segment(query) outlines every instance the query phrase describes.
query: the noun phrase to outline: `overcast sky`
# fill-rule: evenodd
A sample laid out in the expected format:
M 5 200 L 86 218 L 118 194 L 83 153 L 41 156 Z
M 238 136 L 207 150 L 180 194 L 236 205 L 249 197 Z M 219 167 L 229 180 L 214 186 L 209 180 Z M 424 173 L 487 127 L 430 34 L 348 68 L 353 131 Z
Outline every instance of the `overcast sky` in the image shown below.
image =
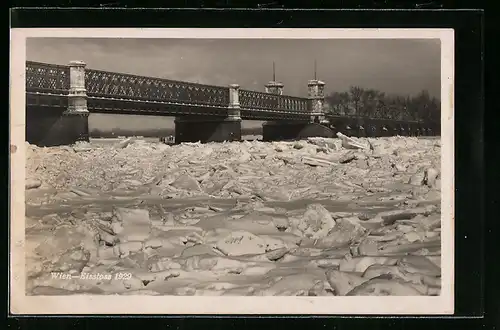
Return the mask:
M 440 41 L 427 39 L 386 40 L 376 39 L 357 40 L 333 39 L 329 40 L 267 39 L 161 39 L 31 38 L 27 42 L 27 60 L 59 64 L 66 64 L 71 60 L 81 60 L 87 63 L 88 68 L 181 80 L 217 85 L 240 84 L 241 88 L 262 91 L 266 82 L 272 79 L 272 64 L 274 59 L 276 66 L 276 79 L 285 84 L 285 94 L 299 96 L 307 96 L 307 80 L 314 78 L 314 60 L 317 60 L 317 77 L 326 83 L 326 92 L 347 90 L 350 85 L 358 85 L 362 87 L 378 89 L 387 93 L 415 94 L 426 88 L 433 96 L 440 97 Z

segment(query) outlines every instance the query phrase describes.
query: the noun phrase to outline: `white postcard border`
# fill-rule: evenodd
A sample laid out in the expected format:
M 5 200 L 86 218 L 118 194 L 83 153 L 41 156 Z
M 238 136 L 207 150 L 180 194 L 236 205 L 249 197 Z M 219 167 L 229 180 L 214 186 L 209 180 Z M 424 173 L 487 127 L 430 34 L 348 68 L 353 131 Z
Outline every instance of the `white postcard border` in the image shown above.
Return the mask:
M 85 28 L 30 28 L 26 29 L 11 29 L 10 116 L 10 166 L 11 170 L 10 229 L 10 312 L 14 314 L 244 314 L 402 314 L 423 315 L 452 314 L 454 310 L 454 101 L 454 31 L 450 29 L 190 29 L 172 29 L 112 28 L 107 29 Z M 26 41 L 27 37 L 116 38 L 216 38 L 233 39 L 250 38 L 273 39 L 441 39 L 441 115 L 442 217 L 442 288 L 440 296 L 398 297 L 244 297 L 148 296 L 25 296 L 25 225 L 24 218 L 25 210 L 24 191 L 26 154 L 25 133 L 25 79 Z

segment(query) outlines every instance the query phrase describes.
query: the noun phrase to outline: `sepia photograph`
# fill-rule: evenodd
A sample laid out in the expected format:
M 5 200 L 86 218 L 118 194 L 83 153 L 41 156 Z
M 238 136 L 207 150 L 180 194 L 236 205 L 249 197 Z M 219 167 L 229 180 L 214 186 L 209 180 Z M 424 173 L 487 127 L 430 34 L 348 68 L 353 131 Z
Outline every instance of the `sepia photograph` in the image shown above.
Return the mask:
M 13 29 L 11 33 L 11 142 L 11 220 L 10 301 L 12 313 L 48 314 L 117 313 L 202 314 L 206 313 L 293 314 L 453 314 L 453 192 L 454 188 L 453 83 L 453 30 L 442 29 Z

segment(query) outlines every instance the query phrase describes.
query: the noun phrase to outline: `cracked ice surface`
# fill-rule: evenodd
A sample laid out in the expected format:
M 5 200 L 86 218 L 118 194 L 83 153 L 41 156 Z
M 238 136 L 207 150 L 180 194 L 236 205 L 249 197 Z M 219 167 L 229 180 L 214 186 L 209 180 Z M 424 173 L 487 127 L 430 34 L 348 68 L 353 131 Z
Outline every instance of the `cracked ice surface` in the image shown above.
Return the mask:
M 26 257 L 27 295 L 104 294 L 189 295 L 438 295 L 441 284 L 440 144 L 440 140 L 405 137 L 387 138 L 342 140 L 314 138 L 305 141 L 267 143 L 256 141 L 202 144 L 194 143 L 173 146 L 139 139 L 110 143 L 95 141 L 65 147 L 39 148 L 31 145 L 27 147 L 26 182 Z M 57 277 L 69 274 L 68 280 Z

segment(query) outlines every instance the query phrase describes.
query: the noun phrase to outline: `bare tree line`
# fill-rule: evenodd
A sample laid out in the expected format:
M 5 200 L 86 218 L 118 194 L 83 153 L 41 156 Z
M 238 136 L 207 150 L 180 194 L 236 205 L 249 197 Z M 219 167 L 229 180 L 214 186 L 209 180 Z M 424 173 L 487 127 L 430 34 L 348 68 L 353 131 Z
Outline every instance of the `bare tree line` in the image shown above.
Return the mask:
M 383 118 L 397 120 L 403 120 L 420 121 L 430 123 L 440 123 L 440 101 L 432 96 L 425 89 L 415 96 L 389 95 L 383 92 L 373 89 L 367 89 L 357 86 L 351 86 L 348 91 L 330 93 L 325 99 L 327 113 L 336 115 L 377 118 Z

